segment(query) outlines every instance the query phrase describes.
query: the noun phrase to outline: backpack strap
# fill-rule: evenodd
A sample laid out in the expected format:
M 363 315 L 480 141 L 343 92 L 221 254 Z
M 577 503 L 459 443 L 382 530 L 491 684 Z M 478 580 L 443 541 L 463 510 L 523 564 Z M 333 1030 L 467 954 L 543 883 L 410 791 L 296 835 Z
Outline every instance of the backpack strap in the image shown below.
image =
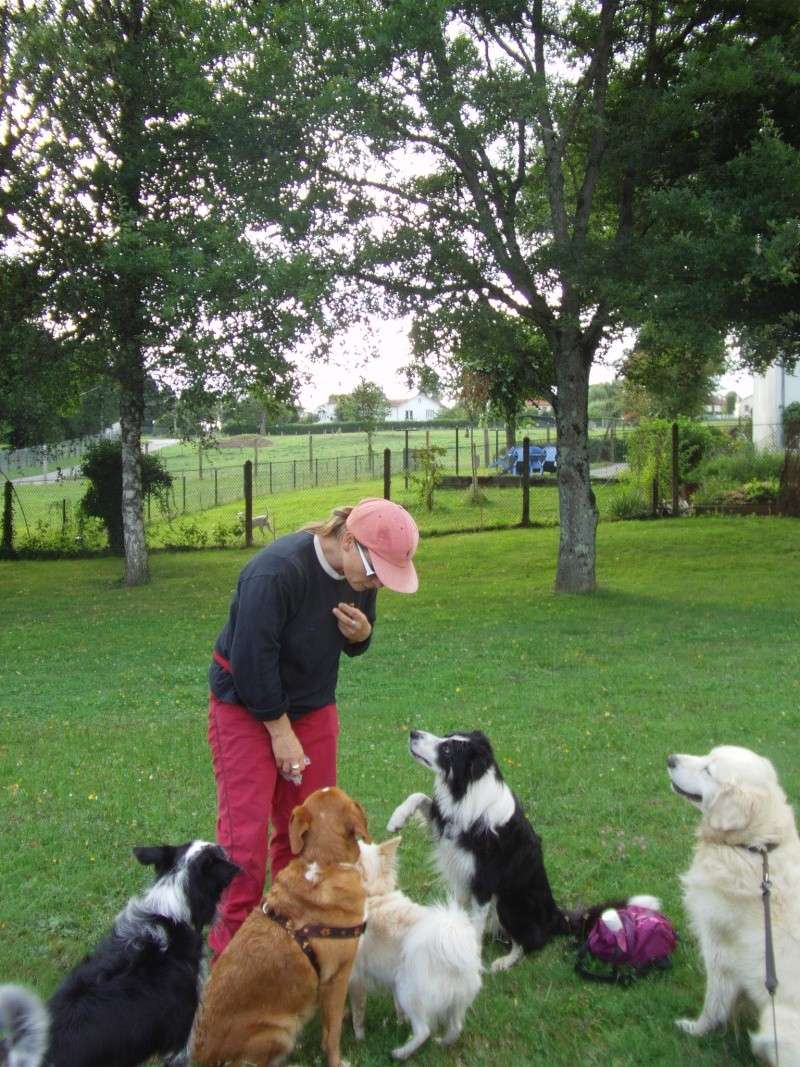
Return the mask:
M 629 986 L 634 982 L 634 975 L 630 973 L 623 973 L 615 965 L 609 965 L 611 969 L 610 973 L 602 973 L 589 969 L 584 962 L 589 955 L 588 942 L 584 942 L 578 949 L 574 969 L 577 974 L 588 980 L 607 984 Z

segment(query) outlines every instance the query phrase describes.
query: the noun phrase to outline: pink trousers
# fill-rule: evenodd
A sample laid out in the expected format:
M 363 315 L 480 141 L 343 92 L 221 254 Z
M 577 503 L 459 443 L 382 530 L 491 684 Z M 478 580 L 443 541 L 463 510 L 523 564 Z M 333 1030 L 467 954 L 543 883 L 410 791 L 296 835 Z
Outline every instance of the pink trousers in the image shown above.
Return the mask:
M 289 844 L 288 827 L 292 810 L 316 789 L 336 785 L 336 757 L 338 730 L 338 717 L 336 704 L 325 705 L 294 720 L 291 725 L 311 763 L 305 769 L 300 786 L 289 783 L 278 773 L 268 731 L 262 722 L 254 718 L 244 706 L 222 702 L 211 693 L 209 700 L 209 738 L 217 789 L 217 840 L 242 869 L 223 895 L 209 940 L 215 959 L 220 954 L 253 908 L 261 902 L 265 883 L 268 851 L 272 880 L 293 858 Z

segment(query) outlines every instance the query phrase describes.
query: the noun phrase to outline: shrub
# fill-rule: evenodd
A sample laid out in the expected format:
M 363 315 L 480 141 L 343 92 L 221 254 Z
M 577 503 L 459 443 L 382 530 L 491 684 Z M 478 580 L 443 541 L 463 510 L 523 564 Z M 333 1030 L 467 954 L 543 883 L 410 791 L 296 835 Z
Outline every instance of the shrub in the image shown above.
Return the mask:
M 419 505 L 424 506 L 429 513 L 433 508 L 434 492 L 441 483 L 443 467 L 441 457 L 445 455 L 447 450 L 439 446 L 430 446 L 414 450 L 415 468 L 419 472 L 414 474 L 411 479 L 416 489 Z
M 730 487 L 758 480 L 762 481 L 779 477 L 783 456 L 779 453 L 756 450 L 751 442 L 739 442 L 734 449 L 724 453 L 717 453 L 709 456 L 700 464 L 694 475 L 694 480 L 704 484 L 711 480 Z
M 621 520 L 642 518 L 650 514 L 650 503 L 644 489 L 637 483 L 622 483 L 617 489 L 609 500 L 608 509 L 611 517 Z
M 101 519 L 107 531 L 110 551 L 116 555 L 124 556 L 124 546 L 122 520 L 122 461 L 121 442 L 117 440 L 102 440 L 91 445 L 87 451 L 81 466 L 81 474 L 90 481 L 90 485 L 81 502 L 84 515 Z M 143 497 L 155 496 L 163 512 L 168 507 L 168 492 L 172 485 L 172 478 L 161 460 L 156 455 L 140 454 L 140 463 Z
M 197 523 L 188 519 L 184 519 L 169 524 L 163 536 L 163 547 L 174 549 L 192 549 L 205 547 L 209 540 L 209 532 Z
M 210 537 L 213 544 L 220 548 L 230 547 L 239 544 L 244 534 L 244 527 L 243 523 L 236 521 L 229 523 L 219 521 L 212 528 Z

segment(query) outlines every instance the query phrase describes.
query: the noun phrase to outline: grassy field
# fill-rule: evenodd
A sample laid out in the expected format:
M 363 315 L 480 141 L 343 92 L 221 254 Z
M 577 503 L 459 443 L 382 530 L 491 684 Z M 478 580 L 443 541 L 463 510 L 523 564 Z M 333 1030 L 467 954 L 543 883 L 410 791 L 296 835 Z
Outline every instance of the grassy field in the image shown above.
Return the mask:
M 233 511 L 241 509 L 243 497 L 243 464 L 247 459 L 254 463 L 254 491 L 258 496 L 282 498 L 287 492 L 307 492 L 330 485 L 360 484 L 382 478 L 383 448 L 391 448 L 395 471 L 402 465 L 405 440 L 402 428 L 374 434 L 372 461 L 368 455 L 366 433 L 341 433 L 270 436 L 268 447 L 227 447 L 225 442 L 203 451 L 201 460 L 196 447 L 182 441 L 157 452 L 173 476 L 172 507 L 175 514 L 197 514 L 223 504 L 237 504 Z M 17 527 L 20 533 L 41 523 L 52 528 L 60 528 L 65 510 L 71 514 L 86 491 L 86 482 L 69 477 L 58 483 L 17 483 Z M 429 433 L 430 443 L 448 449 L 441 461 L 449 474 L 456 470 L 455 433 L 454 429 L 409 430 L 409 449 L 424 447 Z M 463 475 L 470 472 L 470 440 L 461 429 L 459 433 L 458 471 Z M 489 463 L 505 449 L 504 433 L 492 429 L 489 434 Z M 475 433 L 480 473 L 496 473 L 485 461 L 483 432 Z M 547 429 L 530 429 L 531 439 L 541 444 L 547 440 Z M 596 460 L 594 467 L 608 468 L 606 460 Z M 603 435 L 604 431 L 592 430 L 593 436 Z
M 481 507 L 468 503 L 466 490 L 437 490 L 433 511 L 429 512 L 419 507 L 413 482 L 405 489 L 403 476 L 395 474 L 392 481 L 392 498 L 412 509 L 421 528 L 427 532 L 482 529 L 516 525 L 521 517 L 521 491 L 519 487 L 484 487 L 485 502 Z M 264 481 L 255 481 L 253 502 L 254 514 L 269 513 L 274 519 L 277 533 L 285 533 L 325 513 L 334 505 L 368 496 L 383 496 L 383 480 L 365 478 L 358 481 L 341 481 L 336 484 L 267 493 Z M 73 518 L 85 487 L 83 482 L 68 481 L 55 485 L 18 485 L 23 510 L 16 509 L 15 528 L 17 537 L 24 541 L 28 530 L 36 532 L 38 522 L 54 530 L 60 530 L 64 514 Z M 245 505 L 238 491 L 241 480 L 237 476 L 237 495 L 227 503 L 213 507 L 213 482 L 207 478 L 201 483 L 206 496 L 206 505 L 203 510 L 189 509 L 186 515 L 177 510 L 172 519 L 178 530 L 185 523 L 210 532 L 219 523 L 232 523 Z M 550 524 L 558 521 L 558 493 L 555 478 L 531 487 L 530 506 L 531 522 Z M 176 533 L 161 516 L 157 505 L 152 503 L 147 536 L 154 547 L 175 542 Z M 608 504 L 614 490 L 612 485 L 598 482 L 594 486 L 601 517 L 608 516 Z M 181 490 L 178 483 L 178 504 Z
M 556 596 L 552 590 L 558 530 L 545 528 L 422 540 L 418 556 L 422 587 L 415 598 L 381 593 L 378 626 L 369 655 L 343 665 L 339 693 L 342 724 L 340 783 L 364 804 L 377 840 L 394 805 L 412 790 L 429 788 L 428 775 L 407 757 L 407 731 L 482 728 L 491 736 L 508 781 L 523 800 L 542 839 L 555 896 L 567 905 L 635 891 L 657 893 L 684 936 L 671 971 L 625 989 L 585 984 L 572 973 L 573 948 L 560 940 L 503 975 L 488 975 L 460 1041 L 450 1051 L 427 1045 L 414 1059 L 422 1067 L 478 1067 L 498 1062 L 541 1067 L 753 1064 L 744 1026 L 697 1040 L 677 1032 L 672 1019 L 699 1011 L 704 977 L 680 905 L 678 873 L 688 865 L 696 816 L 668 790 L 664 759 L 670 751 L 703 751 L 722 741 L 747 744 L 774 759 L 789 797 L 800 795 L 800 768 L 796 756 L 800 662 L 797 652 L 800 541 L 796 522 L 776 519 L 698 519 L 655 523 L 605 523 L 598 529 L 600 590 L 593 598 Z M 118 584 L 120 565 L 116 560 L 0 564 L 0 628 L 5 679 L 0 699 L 0 790 L 4 835 L 0 930 L 0 980 L 22 980 L 45 993 L 106 927 L 126 896 L 143 885 L 144 876 L 129 853 L 133 845 L 214 835 L 214 786 L 205 739 L 205 674 L 211 648 L 247 553 L 232 551 L 153 555 L 151 586 L 127 590 Z M 366 1043 L 357 1046 L 347 1026 L 343 1053 L 358 1067 L 383 1065 L 400 1037 L 388 998 L 375 996 L 368 1006 Z M 401 882 L 414 897 L 431 900 L 438 891 L 426 860 L 428 848 L 421 828 L 408 827 L 401 850 Z M 322 1061 L 314 1025 L 293 1059 L 317 1067 Z

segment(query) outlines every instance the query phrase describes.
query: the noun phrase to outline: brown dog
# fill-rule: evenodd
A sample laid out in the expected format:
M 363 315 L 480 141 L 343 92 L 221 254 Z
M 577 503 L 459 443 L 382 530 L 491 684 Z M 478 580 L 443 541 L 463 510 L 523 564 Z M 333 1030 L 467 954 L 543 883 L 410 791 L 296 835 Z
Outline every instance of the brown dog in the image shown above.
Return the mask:
M 229 1063 L 232 1067 L 278 1067 L 292 1051 L 299 1032 L 319 1007 L 322 1019 L 322 1042 L 329 1067 L 345 1067 L 340 1055 L 342 1019 L 348 983 L 365 917 L 366 899 L 361 877 L 355 865 L 359 857 L 358 836 L 369 842 L 365 813 L 357 803 L 336 787 L 318 790 L 293 811 L 290 823 L 290 847 L 297 857 L 278 875 L 262 906 L 252 912 L 218 960 L 206 986 L 193 1037 L 192 1059 L 206 1067 Z

